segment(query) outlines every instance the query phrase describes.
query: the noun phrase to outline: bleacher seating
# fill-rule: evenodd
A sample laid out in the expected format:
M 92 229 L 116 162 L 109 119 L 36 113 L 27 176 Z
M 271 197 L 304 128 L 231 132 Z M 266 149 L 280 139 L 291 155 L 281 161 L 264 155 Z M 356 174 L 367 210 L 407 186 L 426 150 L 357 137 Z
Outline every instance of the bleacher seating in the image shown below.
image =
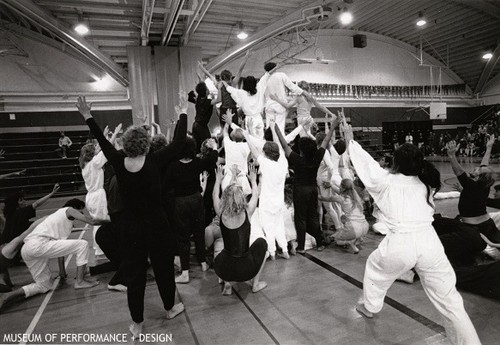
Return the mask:
M 4 174 L 25 169 L 26 173 L 21 176 L 16 176 L 0 181 L 0 199 L 2 200 L 11 193 L 22 189 L 28 198 L 38 198 L 50 192 L 56 182 L 62 186 L 56 195 L 70 195 L 85 194 L 86 190 L 78 163 L 78 158 L 80 150 L 88 138 L 88 131 L 66 131 L 66 135 L 72 140 L 73 144 L 67 153 L 68 159 L 61 159 L 58 149 L 59 132 L 19 133 L 6 133 L 0 134 L 0 148 L 6 152 L 0 160 L 0 173 Z

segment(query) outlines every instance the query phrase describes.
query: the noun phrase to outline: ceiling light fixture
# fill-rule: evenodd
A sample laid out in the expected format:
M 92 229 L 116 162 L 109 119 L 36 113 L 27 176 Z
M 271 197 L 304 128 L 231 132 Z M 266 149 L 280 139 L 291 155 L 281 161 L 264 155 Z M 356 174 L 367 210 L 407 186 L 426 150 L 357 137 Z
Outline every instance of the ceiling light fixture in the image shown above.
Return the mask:
M 419 12 L 419 13 L 416 23 L 417 26 L 420 27 L 421 27 L 428 23 L 427 22 L 423 14 L 423 12 Z
M 493 56 L 493 54 L 489 51 L 487 52 L 486 52 L 482 55 L 482 59 L 487 60 L 491 59 Z
M 80 35 L 83 36 L 89 33 L 90 30 L 89 29 L 88 25 L 84 22 L 83 18 L 83 14 L 80 10 L 79 12 L 78 15 L 78 20 L 77 24 L 74 26 L 74 30 Z
M 348 11 L 346 7 L 344 7 L 341 12 L 339 19 L 342 25 L 346 25 L 350 24 L 353 20 L 353 18 L 352 14 Z
M 74 28 L 74 29 L 79 35 L 83 36 L 89 33 L 89 29 L 87 25 L 83 23 L 78 23 Z
M 237 35 L 238 39 L 243 40 L 247 38 L 248 36 L 248 35 L 244 30 L 242 22 L 241 22 L 237 25 L 239 25 L 239 31 Z

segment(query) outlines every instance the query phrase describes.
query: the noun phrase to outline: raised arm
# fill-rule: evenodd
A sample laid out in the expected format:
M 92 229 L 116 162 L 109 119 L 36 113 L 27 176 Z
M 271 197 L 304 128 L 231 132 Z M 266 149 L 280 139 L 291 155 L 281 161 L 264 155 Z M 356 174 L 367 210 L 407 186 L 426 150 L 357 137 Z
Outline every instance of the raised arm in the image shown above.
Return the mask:
M 18 171 L 1 175 L 0 176 L 0 180 L 8 178 L 12 176 L 18 176 L 23 175 L 26 171 L 26 169 L 24 169 L 19 171 Z
M 258 157 L 262 154 L 253 141 L 252 142 L 251 136 L 247 131 L 243 131 L 243 134 L 245 138 L 250 149 L 251 153 L 254 158 L 254 164 L 258 165 Z
M 53 189 L 50 193 L 39 199 L 34 202 L 33 203 L 32 205 L 33 209 L 37 209 L 38 207 L 42 205 L 58 191 L 60 187 L 59 184 L 56 183 L 53 188 Z
M 198 66 L 203 73 L 208 77 L 211 79 L 215 86 L 216 84 L 217 86 L 217 81 L 215 77 L 207 70 L 201 61 L 198 61 Z
M 331 124 L 331 128 L 328 132 L 321 145 L 322 148 L 326 150 L 335 132 L 334 130 L 336 126 L 337 122 L 337 116 L 336 116 L 332 114 Z
M 179 117 L 174 133 L 174 137 L 171 143 L 165 147 L 159 150 L 154 152 L 151 156 L 155 161 L 160 169 L 164 168 L 173 161 L 178 158 L 178 153 L 185 143 L 185 141 L 187 134 L 187 119 L 188 97 L 185 92 L 181 91 L 179 94 L 179 105 L 175 107 L 175 109 Z
M 344 132 L 346 143 L 348 142 L 348 152 L 353 166 L 357 174 L 369 192 L 376 198 L 381 189 L 386 182 L 390 172 L 380 167 L 379 163 L 369 154 L 355 141 L 353 139 L 352 127 L 349 125 L 345 125 Z
M 458 149 L 454 141 L 450 141 L 450 142 L 446 144 L 447 153 L 451 163 L 453 172 L 454 172 L 456 176 L 460 176 L 465 173 L 465 171 L 459 163 L 456 156 L 456 153 Z
M 106 157 L 112 164 L 119 161 L 123 158 L 117 151 L 114 147 L 105 137 L 100 128 L 95 121 L 91 114 L 91 103 L 87 103 L 85 97 L 79 96 L 78 100 L 76 105 L 80 113 L 83 117 L 89 127 L 90 130 L 94 136 L 98 141 L 100 146 Z
M 310 103 L 312 103 L 319 109 L 323 112 L 330 116 L 335 116 L 333 113 L 317 101 L 318 100 L 309 93 L 305 91 L 304 90 L 303 95 Z
M 286 157 L 289 157 L 292 151 L 285 139 L 280 129 L 276 123 L 275 125 L 275 133 L 277 136 L 282 147 Z
M 493 145 L 495 141 L 495 136 L 492 134 L 491 134 L 486 144 L 486 149 L 485 153 L 481 162 L 481 166 L 488 166 L 490 158 Z
M 247 205 L 247 209 L 248 217 L 251 218 L 257 206 L 257 204 L 259 196 L 259 188 L 257 182 L 257 169 L 254 165 L 250 165 L 249 168 L 249 178 L 252 188 L 252 193 L 251 198 L 248 203 Z
M 221 215 L 220 204 L 220 189 L 222 180 L 224 176 L 224 167 L 221 165 L 219 165 L 216 170 L 216 178 L 212 194 L 214 210 L 216 214 L 216 215 L 220 216 Z

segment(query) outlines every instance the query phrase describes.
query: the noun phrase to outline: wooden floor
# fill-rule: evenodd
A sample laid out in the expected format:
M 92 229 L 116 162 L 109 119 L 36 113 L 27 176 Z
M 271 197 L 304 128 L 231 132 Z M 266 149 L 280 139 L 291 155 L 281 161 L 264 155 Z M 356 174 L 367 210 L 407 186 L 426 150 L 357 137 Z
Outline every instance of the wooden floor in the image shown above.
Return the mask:
M 145 301 L 145 343 L 163 343 L 161 339 L 176 344 L 400 344 L 450 344 L 444 335 L 442 318 L 428 300 L 419 282 L 410 285 L 397 282 L 390 289 L 383 310 L 370 321 L 362 317 L 353 309 L 361 293 L 361 285 L 366 259 L 384 237 L 370 231 L 358 255 L 351 254 L 338 247 L 330 246 L 322 252 L 311 251 L 294 257 L 287 261 L 282 259 L 266 263 L 262 277 L 268 284 L 267 288 L 256 294 L 252 293 L 249 285 L 242 283 L 235 286 L 233 296 L 223 296 L 214 271 L 202 272 L 200 266 L 191 265 L 191 283 L 178 286 L 178 299 L 186 305 L 186 312 L 167 322 L 154 281 L 148 282 Z M 125 294 L 106 290 L 111 274 L 104 274 L 98 287 L 87 290 L 74 290 L 68 282 L 55 290 L 52 296 L 46 295 L 38 296 L 7 307 L 0 313 L 0 343 L 7 343 L 5 336 L 26 332 L 30 327 L 33 336 L 41 336 L 43 343 L 68 343 L 62 337 L 66 334 L 77 336 L 101 335 L 114 336 L 125 333 L 125 342 L 133 343 L 127 332 L 130 321 Z M 500 337 L 500 302 L 462 292 L 465 306 L 484 344 L 498 344 Z M 457 199 L 437 201 L 437 211 L 447 216 L 455 216 Z M 448 163 L 436 163 L 441 172 L 446 191 L 455 180 Z M 13 279 L 17 286 L 31 281 L 26 267 L 16 267 Z M 55 336 L 54 341 L 44 341 L 52 332 Z M 69 272 L 74 272 L 74 258 L 70 263 Z M 105 343 L 122 343 L 120 339 Z M 59 207 L 55 200 L 50 207 Z M 85 343 L 85 339 L 71 343 Z

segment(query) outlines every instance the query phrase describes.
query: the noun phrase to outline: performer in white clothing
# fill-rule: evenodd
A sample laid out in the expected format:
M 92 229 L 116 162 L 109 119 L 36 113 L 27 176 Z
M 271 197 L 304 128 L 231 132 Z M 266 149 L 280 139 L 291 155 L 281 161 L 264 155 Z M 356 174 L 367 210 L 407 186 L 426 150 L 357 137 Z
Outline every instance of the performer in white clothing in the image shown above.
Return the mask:
M 293 100 L 289 102 L 286 99 L 286 95 L 284 99 L 275 94 L 270 94 L 269 98 L 278 103 L 283 107 L 287 109 L 291 108 L 296 106 L 297 116 L 297 121 L 298 125 L 302 125 L 306 121 L 311 118 L 311 110 L 314 105 L 323 112 L 329 117 L 333 117 L 334 115 L 332 112 L 318 102 L 309 92 L 309 84 L 305 81 L 300 81 L 297 86 L 304 91 L 299 94 L 296 94 Z M 270 87 L 270 83 L 273 77 L 272 76 L 268 82 L 268 90 Z M 311 135 L 311 131 L 309 131 L 303 135 Z M 266 116 L 267 114 L 267 107 L 266 109 Z
M 344 123 L 344 133 L 352 163 L 359 177 L 385 216 L 385 220 L 390 231 L 378 247 L 369 257 L 366 264 L 363 286 L 363 302 L 357 305 L 356 310 L 363 315 L 370 318 L 382 309 L 386 293 L 396 279 L 411 268 L 415 268 L 421 280 L 422 285 L 429 299 L 445 319 L 445 326 L 449 338 L 453 344 L 481 344 L 473 325 L 464 308 L 463 301 L 455 286 L 456 277 L 452 267 L 445 254 L 444 249 L 432 225 L 434 210 L 431 189 L 440 187 L 439 172 L 429 163 L 425 161 L 423 155 L 415 145 L 405 144 L 395 151 L 393 168 L 392 172 L 385 170 L 353 139 L 352 128 Z
M 282 258 L 289 259 L 287 240 L 285 235 L 284 220 L 285 203 L 284 196 L 285 181 L 288 173 L 288 163 L 283 153 L 281 153 L 278 144 L 274 142 L 267 142 L 263 145 L 262 152 L 253 144 L 249 137 L 248 133 L 244 133 L 253 156 L 256 158 L 261 176 L 259 206 L 259 217 L 260 225 L 265 235 L 271 260 L 275 260 L 276 246 L 276 241 L 282 250 Z
M 286 98 L 286 91 L 287 89 L 293 93 L 299 95 L 303 94 L 303 90 L 292 82 L 286 74 L 282 72 L 277 72 L 272 74 L 267 82 L 265 93 L 266 127 L 269 127 L 270 120 L 274 120 L 280 129 L 282 133 L 285 133 L 286 116 L 288 111 L 286 107 L 285 107 L 274 99 L 285 100 Z M 269 62 L 265 64 L 264 68 L 266 72 L 274 70 L 277 66 L 275 62 Z
M 225 162 L 226 166 L 225 173 L 221 186 L 223 192 L 228 185 L 229 185 L 233 177 L 233 171 L 232 167 L 236 165 L 239 172 L 236 181 L 237 184 L 241 186 L 245 195 L 251 194 L 251 188 L 247 177 L 248 171 L 248 157 L 250 153 L 250 149 L 247 143 L 244 142 L 244 135 L 242 129 L 233 130 L 230 136 L 228 132 L 229 125 L 226 123 L 223 130 L 223 139 L 225 154 Z M 233 115 L 229 109 L 227 115 L 228 116 L 232 117 Z
M 262 114 L 264 109 L 264 94 L 267 82 L 270 76 L 270 72 L 266 72 L 260 79 L 258 83 L 256 78 L 252 76 L 247 76 L 243 82 L 242 89 L 236 89 L 224 81 L 222 81 L 226 89 L 237 104 L 243 111 L 245 115 L 245 124 L 247 129 L 252 135 L 263 138 L 263 134 L 264 126 Z
M 85 203 L 78 199 L 71 199 L 60 209 L 37 223 L 31 233 L 24 238 L 24 245 L 21 250 L 21 254 L 35 282 L 13 291 L 0 295 L 0 309 L 4 303 L 21 298 L 26 298 L 49 291 L 52 286 L 51 273 L 48 265 L 49 259 L 59 258 L 59 276 L 63 279 L 67 278 L 64 262 L 64 257 L 71 254 L 75 254 L 77 268 L 75 289 L 90 288 L 99 284 L 99 282 L 84 277 L 88 260 L 88 241 L 79 239 L 67 239 L 71 233 L 74 219 L 93 225 L 102 223 L 102 221 L 84 216 L 83 211 Z
M 110 219 L 108 214 L 106 194 L 104 188 L 104 173 L 103 166 L 106 164 L 107 160 L 102 151 L 99 151 L 98 145 L 91 144 L 87 144 L 82 147 L 79 159 L 80 168 L 82 169 L 82 176 L 84 180 L 87 191 L 86 197 L 85 199 L 86 207 L 91 217 L 98 219 L 106 220 Z M 96 255 L 103 255 L 104 253 L 100 248 L 95 240 L 95 236 L 100 226 L 94 226 L 93 231 L 93 246 Z M 110 142 L 113 144 L 122 126 L 120 123 L 115 130 L 111 137 Z M 108 137 L 108 130 L 106 126 L 105 133 L 105 137 Z

